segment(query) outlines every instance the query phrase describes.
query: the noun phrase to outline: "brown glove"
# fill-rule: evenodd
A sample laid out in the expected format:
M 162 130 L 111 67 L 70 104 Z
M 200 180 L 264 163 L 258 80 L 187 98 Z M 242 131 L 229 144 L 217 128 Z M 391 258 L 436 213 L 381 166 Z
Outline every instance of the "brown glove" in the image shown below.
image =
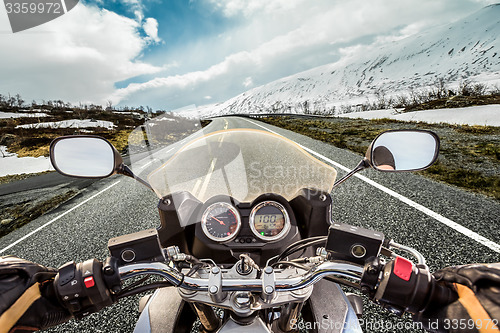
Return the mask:
M 427 330 L 434 332 L 479 332 L 481 333 L 492 332 L 500 333 L 500 263 L 493 264 L 473 264 L 446 268 L 438 271 L 433 274 L 437 281 L 455 290 L 459 296 L 458 300 L 445 307 L 438 309 L 431 309 L 419 314 L 414 317 L 414 320 L 422 322 Z
M 30 332 L 54 326 L 70 319 L 71 317 L 70 313 L 59 304 L 55 295 L 52 282 L 57 272 L 55 269 L 42 266 L 26 260 L 11 256 L 0 257 L 0 333 L 14 332 L 18 333 L 23 332 Z

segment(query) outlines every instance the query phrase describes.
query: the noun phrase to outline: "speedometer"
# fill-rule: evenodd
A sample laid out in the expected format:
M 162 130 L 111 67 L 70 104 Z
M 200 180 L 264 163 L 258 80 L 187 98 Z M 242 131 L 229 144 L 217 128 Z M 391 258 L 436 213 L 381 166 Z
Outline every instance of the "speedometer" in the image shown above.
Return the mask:
M 278 240 L 286 236 L 290 228 L 290 221 L 288 213 L 283 205 L 274 201 L 263 201 L 255 206 L 251 211 L 249 220 L 251 229 L 255 236 L 263 240 L 270 241 Z
M 229 241 L 235 237 L 241 228 L 241 218 L 239 213 L 234 206 L 224 202 L 218 202 L 207 207 L 202 216 L 201 222 L 202 228 L 206 236 L 212 240 L 219 242 Z

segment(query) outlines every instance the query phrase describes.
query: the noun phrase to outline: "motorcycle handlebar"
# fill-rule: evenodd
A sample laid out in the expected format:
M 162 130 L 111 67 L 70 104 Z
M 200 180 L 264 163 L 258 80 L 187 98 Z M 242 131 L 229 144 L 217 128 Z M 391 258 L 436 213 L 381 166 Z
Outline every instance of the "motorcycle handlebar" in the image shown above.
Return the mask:
M 363 267 L 345 262 L 325 262 L 298 276 L 282 278 L 278 276 L 274 281 L 273 289 L 278 292 L 291 291 L 306 288 L 314 284 L 324 277 L 334 275 L 341 277 L 348 278 L 360 283 L 361 289 L 373 300 L 395 312 L 405 312 L 416 313 L 449 304 L 457 299 L 457 295 L 452 289 L 437 283 L 425 264 L 414 264 L 402 257 L 398 257 L 387 263 L 376 259 L 379 268 L 373 270 L 373 263 L 368 263 Z M 148 274 L 161 276 L 174 285 L 180 288 L 193 291 L 209 292 L 211 279 L 185 276 L 169 266 L 160 262 L 132 264 L 119 267 L 120 279 L 125 280 L 139 275 Z M 220 285 L 223 292 L 237 291 L 264 292 L 266 285 L 264 276 L 260 279 L 250 279 L 246 278 L 236 279 L 220 279 Z M 263 272 L 273 273 L 272 267 L 265 267 Z
M 291 291 L 308 287 L 328 275 L 335 275 L 353 279 L 360 282 L 363 271 L 363 267 L 347 263 L 329 262 L 325 262 L 302 275 L 288 278 L 276 278 L 274 287 L 276 291 Z M 174 285 L 180 288 L 188 290 L 206 292 L 210 287 L 209 278 L 197 278 L 185 276 L 164 263 L 157 262 L 151 263 L 142 263 L 126 265 L 119 268 L 121 279 L 125 280 L 139 275 L 148 274 L 161 276 Z M 264 285 L 263 279 L 221 279 L 222 291 L 241 291 L 262 292 Z M 275 271 L 269 266 L 262 271 L 270 273 Z
M 360 283 L 361 290 L 373 300 L 395 312 L 404 312 L 417 313 L 433 307 L 437 308 L 450 303 L 458 298 L 451 289 L 437 283 L 425 265 L 415 265 L 403 258 L 399 257 L 387 263 L 376 258 L 363 267 L 345 262 L 323 262 L 301 275 L 283 277 L 280 270 L 275 270 L 269 266 L 263 269 L 261 278 L 223 278 L 221 269 L 217 266 L 211 267 L 208 278 L 187 276 L 163 262 L 153 262 L 128 264 L 120 267 L 110 258 L 103 264 L 94 259 L 79 264 L 69 263 L 61 267 L 54 283 L 55 289 L 60 301 L 75 317 L 80 318 L 113 303 L 121 296 L 125 297 L 129 295 L 119 293 L 121 282 L 140 275 L 157 275 L 162 277 L 172 285 L 186 290 L 213 293 L 213 288 L 219 292 L 246 291 L 269 294 L 269 287 L 271 287 L 271 293 L 292 291 L 309 287 L 325 277 L 333 275 L 354 280 Z
M 401 256 L 387 263 L 377 260 L 378 269 L 373 269 L 372 263 L 367 263 L 364 267 L 344 262 L 325 262 L 317 266 L 310 271 L 298 276 L 283 278 L 277 277 L 274 281 L 274 291 L 283 292 L 306 288 L 314 284 L 324 277 L 332 275 L 352 279 L 360 283 L 361 289 L 373 300 L 395 312 L 401 313 L 405 312 L 416 313 L 433 308 L 437 308 L 449 304 L 457 299 L 456 293 L 448 287 L 437 283 L 425 264 L 419 264 L 415 265 Z M 125 280 L 143 274 L 149 274 L 161 276 L 174 285 L 180 288 L 193 291 L 210 292 L 210 278 L 197 278 L 185 276 L 174 269 L 163 263 L 156 263 L 133 264 L 124 266 L 119 269 L 121 279 Z M 264 277 L 260 279 L 221 279 L 220 285 L 223 292 L 236 291 L 246 291 L 263 293 L 266 286 Z M 272 271 L 271 267 L 266 267 L 263 271 Z

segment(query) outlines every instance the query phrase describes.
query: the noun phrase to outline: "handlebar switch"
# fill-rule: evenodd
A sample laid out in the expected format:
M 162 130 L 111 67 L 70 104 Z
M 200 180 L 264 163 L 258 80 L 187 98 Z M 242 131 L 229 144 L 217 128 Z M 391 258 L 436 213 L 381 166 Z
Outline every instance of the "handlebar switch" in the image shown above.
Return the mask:
M 363 292 L 371 297 L 373 297 L 376 289 L 379 283 L 381 273 L 385 266 L 385 260 L 379 257 L 372 257 L 365 262 L 364 270 L 360 284 Z
M 435 284 L 435 280 L 425 265 L 416 265 L 406 259 L 398 256 L 396 259 L 386 264 L 382 272 L 380 281 L 373 296 L 375 300 L 395 313 L 400 315 L 405 312 L 416 313 L 425 309 L 434 298 Z
M 55 290 L 61 302 L 77 319 L 81 319 L 91 313 L 96 312 L 104 307 L 112 304 L 114 300 L 104 282 L 102 271 L 102 263 L 95 259 L 91 259 L 84 262 L 76 264 L 72 262 L 66 264 L 61 267 L 54 280 L 54 284 Z
M 118 293 L 121 289 L 121 282 L 118 265 L 118 259 L 114 257 L 107 257 L 103 265 L 103 275 L 104 281 L 109 290 L 114 294 Z
M 75 275 L 76 263 L 72 261 L 65 264 L 59 268 L 59 282 L 61 286 L 62 286 L 74 279 Z
M 81 310 L 80 297 L 83 296 L 83 288 L 80 277 L 77 273 L 77 264 L 74 262 L 69 262 L 60 267 L 59 271 L 54 281 L 54 285 L 58 295 L 59 295 L 60 299 L 67 309 L 72 313 L 77 312 Z
M 385 264 L 383 260 L 379 258 L 373 258 L 365 264 L 364 272 L 361 281 L 361 289 L 373 300 L 385 308 L 398 315 L 402 315 L 405 312 L 416 314 L 432 307 L 435 308 L 449 304 L 457 299 L 456 293 L 451 289 L 438 283 L 425 264 L 414 264 L 408 260 L 402 257 L 397 258 Z

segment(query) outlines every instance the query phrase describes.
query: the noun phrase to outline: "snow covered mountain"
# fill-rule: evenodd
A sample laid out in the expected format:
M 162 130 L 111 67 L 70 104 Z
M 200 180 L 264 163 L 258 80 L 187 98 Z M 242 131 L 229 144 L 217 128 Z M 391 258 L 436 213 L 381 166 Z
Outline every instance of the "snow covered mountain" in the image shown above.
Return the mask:
M 344 57 L 338 62 L 322 66 L 281 79 L 245 92 L 223 103 L 198 109 L 203 115 L 268 112 L 303 112 L 306 106 L 311 110 L 318 109 L 331 110 L 334 106 L 367 102 L 367 98 L 373 99 L 375 93 L 391 94 L 431 86 L 436 82 L 437 78 L 443 78 L 448 83 L 458 82 L 466 78 L 490 84 L 500 83 L 500 37 L 500 3 L 486 7 L 463 19 L 448 25 L 437 27 L 422 33 L 377 47 L 368 46 L 359 48 L 350 55 Z

